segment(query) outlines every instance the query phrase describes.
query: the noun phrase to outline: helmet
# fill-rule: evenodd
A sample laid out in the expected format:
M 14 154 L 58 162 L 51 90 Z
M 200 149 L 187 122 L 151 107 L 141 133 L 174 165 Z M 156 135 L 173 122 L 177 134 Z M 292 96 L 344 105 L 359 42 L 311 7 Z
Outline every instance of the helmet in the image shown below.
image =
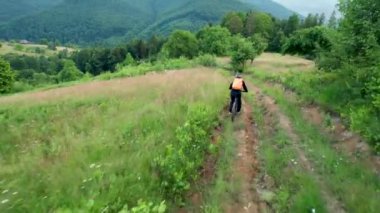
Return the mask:
M 242 78 L 242 76 L 238 71 L 235 75 L 235 78 Z

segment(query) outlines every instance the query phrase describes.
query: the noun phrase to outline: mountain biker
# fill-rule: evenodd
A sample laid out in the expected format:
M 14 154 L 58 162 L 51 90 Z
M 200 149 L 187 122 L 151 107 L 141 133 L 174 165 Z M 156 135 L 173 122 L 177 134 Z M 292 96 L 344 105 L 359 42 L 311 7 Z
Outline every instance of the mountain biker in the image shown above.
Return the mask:
M 240 73 L 236 74 L 234 81 L 231 83 L 229 88 L 231 91 L 230 96 L 231 94 L 231 104 L 230 102 L 229 112 L 232 113 L 232 108 L 235 100 L 237 100 L 237 112 L 240 112 L 241 108 L 241 92 L 248 92 L 248 90 L 244 81 L 241 75 Z

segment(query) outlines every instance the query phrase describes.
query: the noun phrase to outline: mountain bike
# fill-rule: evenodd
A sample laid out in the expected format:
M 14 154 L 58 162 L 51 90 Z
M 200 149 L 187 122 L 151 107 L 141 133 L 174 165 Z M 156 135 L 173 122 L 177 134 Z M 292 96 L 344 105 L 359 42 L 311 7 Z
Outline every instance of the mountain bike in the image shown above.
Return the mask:
M 238 107 L 237 101 L 238 101 L 237 99 L 239 98 L 235 97 L 234 102 L 232 108 L 231 116 L 231 120 L 233 123 L 238 113 L 237 110 L 237 105 Z

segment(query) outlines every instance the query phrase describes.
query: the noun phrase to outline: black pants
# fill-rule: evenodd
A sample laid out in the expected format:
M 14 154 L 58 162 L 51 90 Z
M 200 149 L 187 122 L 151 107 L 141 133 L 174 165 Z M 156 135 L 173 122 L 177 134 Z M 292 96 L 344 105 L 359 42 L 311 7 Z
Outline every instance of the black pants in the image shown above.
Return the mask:
M 236 92 L 232 91 L 231 94 L 231 100 L 229 110 L 229 112 L 232 112 L 232 108 L 235 100 L 237 100 L 237 112 L 240 112 L 241 108 L 241 92 Z

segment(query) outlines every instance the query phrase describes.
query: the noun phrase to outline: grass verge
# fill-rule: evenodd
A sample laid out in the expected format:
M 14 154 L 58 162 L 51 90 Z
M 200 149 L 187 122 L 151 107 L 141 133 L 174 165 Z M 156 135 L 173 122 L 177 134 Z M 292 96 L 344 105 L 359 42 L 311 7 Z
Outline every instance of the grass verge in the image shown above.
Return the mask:
M 36 212 L 117 212 L 121 210 L 129 211 L 133 207 L 149 211 L 165 209 L 169 210 L 176 205 L 176 198 L 185 192 L 192 178 L 197 178 L 199 164 L 202 160 L 202 154 L 207 150 L 213 126 L 226 99 L 223 92 L 225 88 L 223 77 L 211 71 L 197 71 L 138 78 L 132 84 L 141 86 L 129 87 L 122 85 L 111 88 L 112 93 L 104 94 L 91 93 L 86 96 L 74 96 L 65 100 L 49 100 L 41 103 L 37 101 L 22 104 L 0 105 L 0 127 L 3 131 L 0 135 L 0 212 L 26 212 L 32 210 Z M 182 150 L 181 160 L 170 163 L 170 156 L 167 166 L 171 167 L 167 174 L 162 173 L 155 160 L 167 156 L 168 147 L 174 147 L 178 150 Z M 102 87 L 98 92 L 105 91 L 108 87 Z M 184 174 L 181 179 L 175 174 Z M 141 93 L 142 89 L 150 92 Z M 198 123 L 203 129 L 197 128 Z
M 333 193 L 337 195 L 345 205 L 348 212 L 377 212 L 380 207 L 378 200 L 380 196 L 380 183 L 379 179 L 374 173 L 358 163 L 350 162 L 347 157 L 343 154 L 336 152 L 331 146 L 332 141 L 325 135 L 320 132 L 317 126 L 311 124 L 304 119 L 297 103 L 293 103 L 285 96 L 284 91 L 278 88 L 269 88 L 260 80 L 255 79 L 254 82 L 263 89 L 265 93 L 275 98 L 282 111 L 288 116 L 293 124 L 294 129 L 301 139 L 302 148 L 316 167 L 315 169 L 324 180 Z
M 306 171 L 300 166 L 298 157 L 286 132 L 279 127 L 277 119 L 266 116 L 264 108 L 255 101 L 258 99 L 251 96 L 248 98 L 249 104 L 253 105 L 253 116 L 256 123 L 257 123 L 260 143 L 259 153 L 261 161 L 261 175 L 265 175 L 274 180 L 274 186 L 266 186 L 268 191 L 262 192 L 261 196 L 265 201 L 269 203 L 276 212 L 312 212 L 313 210 L 317 212 L 326 212 L 326 206 L 320 191 L 318 184 L 310 173 Z M 262 183 L 266 185 L 269 183 Z

